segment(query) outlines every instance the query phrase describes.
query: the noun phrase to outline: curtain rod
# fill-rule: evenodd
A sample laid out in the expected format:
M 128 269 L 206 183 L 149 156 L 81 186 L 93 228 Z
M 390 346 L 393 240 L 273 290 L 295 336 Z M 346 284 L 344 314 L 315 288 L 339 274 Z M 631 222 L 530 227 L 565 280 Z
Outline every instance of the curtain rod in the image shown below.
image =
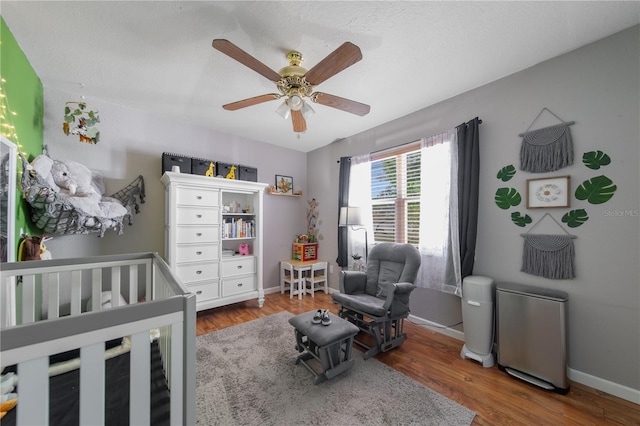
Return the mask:
M 412 141 L 410 142 L 409 142 L 398 145 L 389 148 L 385 148 L 375 151 L 373 151 L 369 154 L 373 154 L 387 150 L 397 148 L 414 143 L 418 141 Z M 482 124 L 482 120 L 477 117 L 475 118 L 478 119 L 478 124 Z M 340 163 L 340 160 L 337 160 L 337 163 Z M 456 127 L 456 128 L 460 126 L 461 125 L 457 126 Z M 462 123 L 465 124 L 467 123 Z

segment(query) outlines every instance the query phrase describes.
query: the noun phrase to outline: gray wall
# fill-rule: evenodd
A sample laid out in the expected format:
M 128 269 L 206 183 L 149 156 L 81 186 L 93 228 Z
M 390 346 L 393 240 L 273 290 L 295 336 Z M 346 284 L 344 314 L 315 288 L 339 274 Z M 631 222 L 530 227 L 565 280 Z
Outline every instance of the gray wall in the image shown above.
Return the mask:
M 163 150 L 258 167 L 258 180 L 271 183 L 276 173 L 292 176 L 305 195 L 301 198 L 265 196 L 265 288 L 278 286 L 278 260 L 289 258 L 293 234 L 305 232 L 307 201 L 314 197 L 319 203 L 321 244 L 320 256 L 332 263 L 331 287 L 337 288 L 336 247 L 338 158 L 390 147 L 444 131 L 476 116 L 482 117 L 481 142 L 480 226 L 475 273 L 502 280 L 564 290 L 569 293 L 569 364 L 574 378 L 603 390 L 629 390 L 636 399 L 640 388 L 640 292 L 640 251 L 639 200 L 640 133 L 639 128 L 639 26 L 371 130 L 305 154 L 150 115 L 98 100 L 86 99 L 101 110 L 101 142 L 91 147 L 61 132 L 63 103 L 80 99 L 81 92 L 58 93 L 45 89 L 45 142 L 54 158 L 76 160 L 104 173 L 109 191 L 117 191 L 139 174 L 146 176 L 147 202 L 121 237 L 109 232 L 103 240 L 91 235 L 56 237 L 46 245 L 57 258 L 126 252 L 155 251 L 163 254 L 164 195 L 160 179 L 160 157 Z M 572 128 L 577 163 L 549 176 L 571 174 L 573 186 L 598 174 L 581 165 L 582 153 L 598 149 L 608 152 L 614 162 L 603 170 L 619 187 L 611 202 L 596 206 L 572 199 L 573 208 L 586 208 L 591 219 L 583 226 L 575 229 L 577 279 L 555 282 L 519 272 L 523 230 L 510 223 L 509 212 L 498 209 L 492 199 L 499 184 L 495 176 L 500 168 L 511 163 L 517 166 L 521 134 L 544 106 L 567 120 L 577 121 Z M 412 314 L 447 326 L 461 320 L 459 298 L 419 288 L 412 302 Z M 524 195 L 524 182 L 533 175 L 519 171 L 512 182 Z M 531 209 L 528 213 L 536 222 L 544 213 Z M 553 123 L 545 115 L 533 128 Z M 566 210 L 550 210 L 558 220 Z
M 639 26 L 613 36 L 352 137 L 308 154 L 308 175 L 322 178 L 309 180 L 309 191 L 330 211 L 337 212 L 338 160 L 341 156 L 360 154 L 408 142 L 444 131 L 478 116 L 484 121 L 480 126 L 481 160 L 479 226 L 475 274 L 491 277 L 497 281 L 515 282 L 562 290 L 569 293 L 569 365 L 572 378 L 606 390 L 610 384 L 620 393 L 638 401 L 640 386 L 640 276 L 639 175 L 640 153 Z M 585 208 L 590 218 L 584 225 L 570 231 L 578 237 L 575 241 L 577 277 L 573 280 L 553 281 L 520 272 L 523 240 L 520 234 L 528 229 L 515 226 L 510 219 L 510 212 L 499 209 L 494 202 L 495 190 L 502 185 L 495 176 L 500 167 L 512 164 L 519 168 L 520 133 L 525 131 L 543 107 L 547 107 L 566 121 L 577 121 L 571 128 L 576 156 L 574 165 L 543 176 L 571 175 L 572 188 L 588 179 L 604 173 L 617 184 L 618 190 L 609 202 L 595 206 L 572 197 L 572 208 Z M 419 288 L 412 300 L 412 314 L 445 325 L 458 323 L 461 319 L 459 298 Z M 588 170 L 581 162 L 582 154 L 592 150 L 603 150 L 611 156 L 612 164 L 599 171 Z M 522 205 L 518 211 L 529 213 L 535 223 L 548 210 L 558 221 L 568 209 L 526 210 Z M 536 176 L 519 171 L 508 184 L 517 188 L 524 196 L 526 179 Z M 331 231 L 324 246 L 335 251 L 326 258 L 335 261 L 336 233 Z M 558 123 L 546 112 L 532 128 Z M 327 216 L 332 222 L 328 228 L 335 229 L 337 222 L 335 214 Z M 332 287 L 337 288 L 337 268 L 333 268 Z M 535 232 L 546 229 L 548 217 Z
M 77 137 L 64 135 L 62 128 L 63 109 L 66 101 L 79 101 L 81 93 L 51 91 L 44 86 L 44 142 L 53 158 L 77 161 L 104 174 L 108 195 L 126 186 L 140 173 L 144 176 L 147 196 L 139 214 L 134 216 L 134 225 L 125 227 L 123 236 L 109 230 L 101 240 L 95 235 L 56 236 L 46 244 L 55 258 L 62 258 L 132 252 L 154 251 L 164 255 L 164 188 L 160 181 L 162 152 L 173 152 L 190 156 L 257 167 L 259 181 L 274 184 L 276 174 L 292 176 L 296 187 L 300 187 L 305 195 L 299 198 L 264 195 L 265 214 L 264 227 L 265 254 L 264 259 L 264 288 L 279 285 L 279 260 L 290 258 L 294 234 L 306 232 L 306 154 L 301 152 L 282 148 L 155 116 L 95 99 L 84 100 L 99 110 L 101 122 L 97 126 L 100 131 L 100 142 L 95 145 L 79 143 Z

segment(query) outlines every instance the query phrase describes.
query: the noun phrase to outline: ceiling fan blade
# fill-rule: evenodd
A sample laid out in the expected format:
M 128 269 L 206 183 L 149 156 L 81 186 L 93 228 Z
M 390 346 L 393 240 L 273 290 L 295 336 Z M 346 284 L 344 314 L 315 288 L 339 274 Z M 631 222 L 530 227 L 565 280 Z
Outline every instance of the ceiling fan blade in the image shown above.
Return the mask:
M 363 58 L 359 47 L 349 42 L 345 42 L 321 61 L 309 70 L 305 75 L 306 81 L 313 85 L 317 85 L 321 83 L 359 61 Z
M 281 95 L 273 93 L 271 94 L 266 94 L 234 102 L 229 104 L 223 105 L 223 108 L 226 110 L 233 111 L 265 102 L 274 100 L 279 99 Z
M 327 106 L 345 111 L 356 115 L 363 116 L 370 112 L 370 106 L 365 104 L 344 98 L 320 92 L 314 92 L 310 97 L 315 102 Z
M 291 115 L 293 126 L 294 132 L 305 132 L 307 129 L 306 121 L 301 111 L 295 111 L 291 110 Z
M 271 81 L 276 82 L 282 79 L 280 75 L 258 60 L 229 41 L 224 39 L 213 39 L 212 46 L 216 49 L 260 74 Z

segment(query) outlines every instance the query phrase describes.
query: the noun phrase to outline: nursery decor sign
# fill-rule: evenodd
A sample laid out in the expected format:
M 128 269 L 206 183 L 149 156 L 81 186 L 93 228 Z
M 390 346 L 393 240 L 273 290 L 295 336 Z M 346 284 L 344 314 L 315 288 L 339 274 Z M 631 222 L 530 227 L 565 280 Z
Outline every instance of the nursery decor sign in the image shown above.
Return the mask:
M 526 188 L 527 194 L 526 198 L 527 202 L 527 209 L 538 208 L 565 207 L 570 207 L 570 176 L 560 176 L 558 177 L 552 177 L 537 179 L 528 179 L 526 182 Z
M 287 194 L 293 194 L 293 178 L 289 176 L 277 175 L 276 174 L 275 179 L 276 189 L 278 193 Z

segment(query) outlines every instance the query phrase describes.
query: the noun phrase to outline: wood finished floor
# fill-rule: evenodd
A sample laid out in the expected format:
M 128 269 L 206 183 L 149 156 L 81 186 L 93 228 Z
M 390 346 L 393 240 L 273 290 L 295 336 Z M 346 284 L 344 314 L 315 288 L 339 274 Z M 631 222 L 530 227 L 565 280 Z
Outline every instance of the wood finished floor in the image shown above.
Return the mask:
M 477 413 L 472 425 L 640 425 L 640 406 L 575 382 L 571 382 L 569 394 L 564 395 L 542 390 L 512 378 L 496 367 L 484 368 L 477 362 L 459 358 L 462 342 L 405 320 L 405 328 L 408 338 L 400 347 L 376 356 L 378 360 Z M 302 300 L 277 293 L 267 295 L 263 308 L 259 308 L 256 300 L 239 303 L 198 313 L 196 330 L 197 336 L 283 311 L 288 311 L 294 315 L 320 308 L 327 308 L 337 315 L 337 306 L 332 303 L 331 296 L 318 291 L 314 298 L 306 294 Z

